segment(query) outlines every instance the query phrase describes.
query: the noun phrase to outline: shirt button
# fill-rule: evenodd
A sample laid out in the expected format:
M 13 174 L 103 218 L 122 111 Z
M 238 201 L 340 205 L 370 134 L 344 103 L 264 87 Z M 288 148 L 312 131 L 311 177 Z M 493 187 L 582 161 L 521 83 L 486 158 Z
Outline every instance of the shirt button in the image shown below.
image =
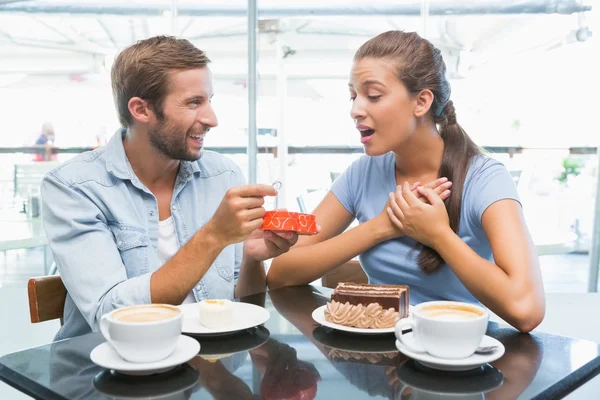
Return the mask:
M 172 210 L 175 211 L 176 210 L 176 206 L 172 206 Z
M 117 245 L 118 243 L 118 246 L 122 246 L 123 244 L 123 242 L 122 241 L 118 241 Z
M 154 216 L 155 214 L 154 210 L 152 210 L 149 212 L 150 216 Z

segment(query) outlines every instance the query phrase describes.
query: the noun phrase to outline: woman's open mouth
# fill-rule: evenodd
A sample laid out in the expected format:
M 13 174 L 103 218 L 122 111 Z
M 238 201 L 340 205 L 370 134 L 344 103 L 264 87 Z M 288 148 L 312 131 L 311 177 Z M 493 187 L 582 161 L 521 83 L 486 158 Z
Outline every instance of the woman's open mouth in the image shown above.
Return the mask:
M 363 125 L 357 125 L 357 129 L 358 129 L 361 135 L 361 141 L 363 144 L 368 142 L 374 134 L 375 130 L 367 126 Z

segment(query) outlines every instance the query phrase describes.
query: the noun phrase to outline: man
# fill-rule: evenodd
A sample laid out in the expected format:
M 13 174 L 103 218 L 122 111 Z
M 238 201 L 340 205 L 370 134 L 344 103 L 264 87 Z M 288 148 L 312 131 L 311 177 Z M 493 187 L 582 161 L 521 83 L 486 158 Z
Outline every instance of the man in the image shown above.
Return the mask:
M 265 291 L 265 273 L 262 261 L 285 253 L 297 240 L 297 234 L 275 234 L 259 230 L 264 212 L 264 196 L 276 196 L 275 188 L 267 185 L 245 185 L 242 171 L 228 158 L 202 149 L 205 136 L 218 122 L 211 105 L 213 90 L 209 60 L 204 53 L 185 40 L 161 36 L 139 42 L 120 53 L 113 66 L 111 75 L 113 94 L 122 128 L 104 147 L 82 154 L 57 168 L 45 177 L 42 188 L 44 226 L 62 278 L 68 291 L 63 326 L 57 335 L 59 339 L 96 331 L 102 315 L 116 308 L 135 304 L 156 303 L 180 304 L 210 298 L 231 298 Z

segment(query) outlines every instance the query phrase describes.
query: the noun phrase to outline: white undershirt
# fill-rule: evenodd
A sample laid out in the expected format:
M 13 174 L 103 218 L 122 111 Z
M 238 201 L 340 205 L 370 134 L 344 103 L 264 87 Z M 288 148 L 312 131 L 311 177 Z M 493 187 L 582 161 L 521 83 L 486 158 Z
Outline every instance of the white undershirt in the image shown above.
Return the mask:
M 159 222 L 157 250 L 157 256 L 161 266 L 171 259 L 174 254 L 179 250 L 179 246 L 176 235 L 175 226 L 172 216 Z M 192 303 L 196 302 L 195 297 L 191 291 L 183 302 L 184 303 Z

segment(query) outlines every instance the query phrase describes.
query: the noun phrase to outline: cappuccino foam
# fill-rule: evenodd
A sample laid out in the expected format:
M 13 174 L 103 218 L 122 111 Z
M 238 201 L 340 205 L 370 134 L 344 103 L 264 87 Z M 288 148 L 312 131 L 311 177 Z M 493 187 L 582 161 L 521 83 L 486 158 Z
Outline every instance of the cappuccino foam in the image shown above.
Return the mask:
M 175 317 L 179 314 L 179 311 L 174 309 L 162 306 L 149 306 L 145 307 L 133 307 L 124 309 L 113 314 L 112 317 L 115 321 L 131 323 L 145 323 L 171 319 Z
M 422 315 L 428 318 L 433 318 L 438 320 L 451 321 L 457 321 L 481 317 L 484 315 L 480 310 L 466 306 L 452 306 L 440 305 L 438 306 L 433 306 L 425 308 L 420 311 Z

